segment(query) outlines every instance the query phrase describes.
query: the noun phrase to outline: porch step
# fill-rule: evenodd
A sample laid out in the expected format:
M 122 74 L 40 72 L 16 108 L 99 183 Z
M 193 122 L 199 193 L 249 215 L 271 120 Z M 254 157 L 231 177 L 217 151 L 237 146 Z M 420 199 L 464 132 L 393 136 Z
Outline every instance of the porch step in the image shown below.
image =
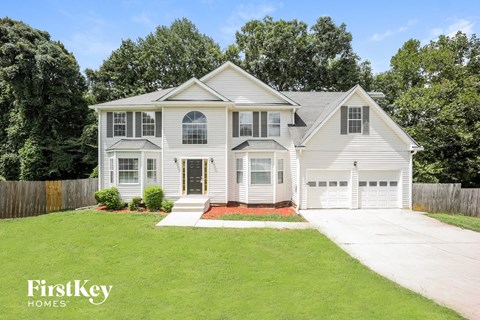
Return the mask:
M 174 204 L 174 207 L 172 208 L 172 212 L 199 212 L 204 213 L 209 209 L 210 205 L 210 201 L 208 196 L 198 195 L 189 195 L 180 197 Z

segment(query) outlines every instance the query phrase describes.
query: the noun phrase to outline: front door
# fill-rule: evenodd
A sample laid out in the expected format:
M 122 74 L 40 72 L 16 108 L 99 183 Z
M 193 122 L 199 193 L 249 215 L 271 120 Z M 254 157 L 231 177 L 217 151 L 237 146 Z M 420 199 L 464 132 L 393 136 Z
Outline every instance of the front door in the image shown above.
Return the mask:
M 188 159 L 187 162 L 187 194 L 202 194 L 202 187 L 203 183 L 202 178 L 202 159 Z

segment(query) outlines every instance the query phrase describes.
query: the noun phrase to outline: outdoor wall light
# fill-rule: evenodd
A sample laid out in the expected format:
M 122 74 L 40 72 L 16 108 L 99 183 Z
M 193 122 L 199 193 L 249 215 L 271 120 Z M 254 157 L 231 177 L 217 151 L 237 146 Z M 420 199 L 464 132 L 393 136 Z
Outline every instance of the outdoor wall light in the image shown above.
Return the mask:
M 210 162 L 213 163 L 214 163 L 214 159 L 212 158 L 210 158 Z
M 355 166 L 353 167 L 357 167 L 357 161 L 354 161 L 353 165 Z
M 174 162 L 177 163 L 178 161 L 178 159 L 176 158 L 174 158 Z

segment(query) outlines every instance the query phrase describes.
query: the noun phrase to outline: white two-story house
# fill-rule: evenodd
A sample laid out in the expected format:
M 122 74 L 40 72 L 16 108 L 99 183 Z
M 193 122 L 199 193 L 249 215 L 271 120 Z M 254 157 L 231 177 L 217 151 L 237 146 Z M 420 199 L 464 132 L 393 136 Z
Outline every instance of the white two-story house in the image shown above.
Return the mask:
M 212 204 L 279 205 L 292 203 L 302 209 L 313 208 L 410 208 L 412 187 L 412 157 L 421 147 L 394 122 L 373 100 L 382 94 L 365 92 L 359 85 L 346 92 L 278 92 L 232 63 L 227 62 L 200 79 L 193 78 L 177 87 L 91 106 L 98 113 L 99 133 L 99 189 L 117 186 L 124 202 L 141 195 L 147 186 L 158 185 L 164 190 L 165 197 L 174 200 L 183 196 L 206 195 Z

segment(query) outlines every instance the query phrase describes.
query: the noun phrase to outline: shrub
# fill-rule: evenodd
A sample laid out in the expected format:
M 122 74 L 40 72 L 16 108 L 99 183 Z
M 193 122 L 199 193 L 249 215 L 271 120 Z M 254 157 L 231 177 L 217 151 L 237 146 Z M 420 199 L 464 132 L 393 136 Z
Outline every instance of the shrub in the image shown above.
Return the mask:
M 98 178 L 98 164 L 93 170 L 89 176 L 89 178 Z
M 149 186 L 151 187 L 147 187 L 144 191 L 144 201 L 147 208 L 148 209 L 153 211 L 156 210 L 160 210 L 162 205 L 163 195 L 163 191 L 160 187 L 156 186 Z
M 134 211 L 138 210 L 141 205 L 142 198 L 140 197 L 134 197 L 131 202 L 129 202 L 128 206 L 131 211 Z
M 120 209 L 124 207 L 124 203 L 120 200 L 118 189 L 114 187 L 112 187 L 112 188 L 100 190 L 96 192 L 95 193 L 94 195 L 97 202 L 107 207 L 107 209 L 113 210 Z
M 172 209 L 174 205 L 173 201 L 165 199 L 162 202 L 161 207 L 163 211 L 168 213 L 171 212 Z

